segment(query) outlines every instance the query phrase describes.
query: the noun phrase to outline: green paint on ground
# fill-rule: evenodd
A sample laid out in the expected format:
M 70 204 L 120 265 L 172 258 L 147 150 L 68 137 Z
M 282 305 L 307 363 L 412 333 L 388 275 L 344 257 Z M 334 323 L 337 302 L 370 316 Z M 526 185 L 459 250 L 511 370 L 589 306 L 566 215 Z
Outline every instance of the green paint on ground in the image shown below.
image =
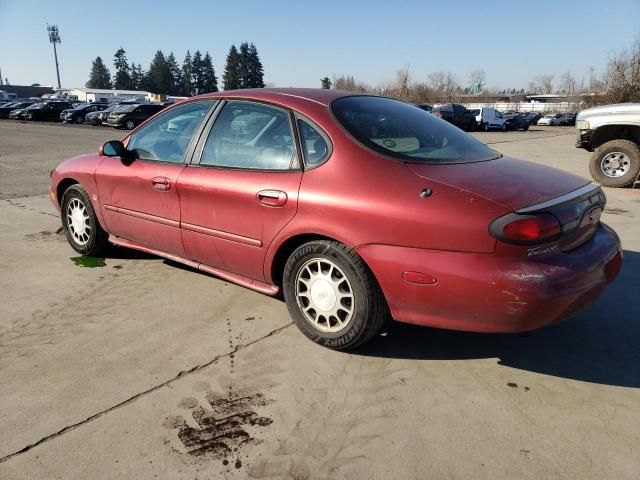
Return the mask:
M 106 267 L 105 258 L 94 257 L 88 256 L 80 256 L 78 257 L 74 257 L 70 258 L 74 263 L 77 266 L 90 268 L 101 267 Z

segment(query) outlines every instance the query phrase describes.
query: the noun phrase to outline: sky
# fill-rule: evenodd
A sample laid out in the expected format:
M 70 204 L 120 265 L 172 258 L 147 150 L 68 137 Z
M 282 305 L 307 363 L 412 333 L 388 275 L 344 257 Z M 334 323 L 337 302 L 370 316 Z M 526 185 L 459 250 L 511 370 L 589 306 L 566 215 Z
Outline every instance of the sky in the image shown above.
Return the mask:
M 486 87 L 526 89 L 529 82 L 542 73 L 555 73 L 556 83 L 563 72 L 571 71 L 579 83 L 590 67 L 602 72 L 611 56 L 627 48 L 640 33 L 640 0 L 470 1 L 371 0 L 367 1 L 327 0 L 318 1 L 296 0 L 171 1 L 163 0 L 83 0 L 0 0 L 0 70 L 12 85 L 56 85 L 55 64 L 46 29 L 47 23 L 58 25 L 62 41 L 58 48 L 62 87 L 84 87 L 93 60 L 100 55 L 113 73 L 113 54 L 122 45 L 129 59 L 147 68 L 156 50 L 173 51 L 180 65 L 187 50 L 208 51 L 212 56 L 216 72 L 221 78 L 229 46 L 246 41 L 256 44 L 264 67 L 265 83 L 280 87 L 320 87 L 320 78 L 348 74 L 365 83 L 376 85 L 392 80 L 397 70 L 408 66 L 413 81 L 425 81 L 429 72 L 452 71 L 462 86 L 469 86 L 469 73 L 479 68 L 486 71 Z

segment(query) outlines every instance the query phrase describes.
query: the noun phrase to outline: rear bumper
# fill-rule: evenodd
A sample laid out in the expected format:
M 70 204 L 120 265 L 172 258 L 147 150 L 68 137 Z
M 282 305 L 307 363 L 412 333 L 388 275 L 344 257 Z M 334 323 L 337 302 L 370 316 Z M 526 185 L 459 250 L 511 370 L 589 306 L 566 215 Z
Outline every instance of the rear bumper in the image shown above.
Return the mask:
M 603 225 L 592 239 L 578 248 L 566 253 L 560 252 L 531 259 L 506 257 L 496 255 L 438 251 L 382 245 L 365 245 L 356 250 L 371 268 L 385 295 L 394 319 L 404 322 L 456 330 L 484 332 L 515 332 L 531 330 L 560 321 L 596 299 L 607 285 L 616 277 L 620 267 L 622 254 L 619 240 L 614 231 Z M 405 272 L 421 272 L 422 278 L 433 278 L 434 284 L 413 283 L 402 278 Z

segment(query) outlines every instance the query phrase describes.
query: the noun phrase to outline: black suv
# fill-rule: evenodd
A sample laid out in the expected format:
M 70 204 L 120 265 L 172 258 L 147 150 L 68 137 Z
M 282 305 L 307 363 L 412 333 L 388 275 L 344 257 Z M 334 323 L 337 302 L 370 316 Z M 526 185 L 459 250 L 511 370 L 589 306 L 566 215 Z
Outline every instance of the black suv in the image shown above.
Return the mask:
M 23 116 L 24 119 L 32 121 L 61 121 L 60 114 L 64 109 L 72 109 L 73 105 L 69 102 L 65 101 L 49 101 L 47 102 L 43 102 L 33 105 L 27 110 L 24 111 Z
M 126 105 L 121 105 L 108 115 L 106 124 L 111 127 L 120 128 L 132 129 L 158 112 L 165 108 L 165 105 L 153 104 L 130 104 Z
M 450 103 L 433 107 L 432 113 L 435 115 L 464 130 L 473 131 L 476 121 L 475 115 L 463 105 Z
M 79 124 L 84 123 L 86 115 L 92 112 L 96 112 L 101 111 L 107 109 L 110 105 L 106 103 L 93 103 L 89 104 L 82 104 L 73 109 L 67 111 L 62 113 L 62 118 L 63 122 L 68 123 L 74 122 Z

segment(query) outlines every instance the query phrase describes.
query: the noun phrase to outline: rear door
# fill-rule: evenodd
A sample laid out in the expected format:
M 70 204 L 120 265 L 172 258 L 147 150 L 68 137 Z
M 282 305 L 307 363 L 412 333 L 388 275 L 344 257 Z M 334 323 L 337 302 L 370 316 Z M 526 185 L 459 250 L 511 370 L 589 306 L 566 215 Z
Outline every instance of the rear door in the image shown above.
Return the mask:
M 194 164 L 188 165 L 178 180 L 178 191 L 181 203 L 181 223 L 183 244 L 188 257 L 209 266 L 258 280 L 264 280 L 263 266 L 266 250 L 275 236 L 296 215 L 299 186 L 303 175 L 296 146 L 291 112 L 281 108 L 256 102 L 233 100 L 222 105 L 209 131 L 203 135 L 197 150 L 198 154 Z
M 184 256 L 184 250 L 179 226 L 180 220 L 180 205 L 177 187 L 177 180 L 193 150 L 194 140 L 200 126 L 215 102 L 207 100 L 184 104 L 168 111 L 132 134 L 126 148 L 133 156 L 134 160 L 124 160 L 118 157 L 106 157 L 100 164 L 95 172 L 101 206 L 108 231 L 112 234 L 161 251 Z

